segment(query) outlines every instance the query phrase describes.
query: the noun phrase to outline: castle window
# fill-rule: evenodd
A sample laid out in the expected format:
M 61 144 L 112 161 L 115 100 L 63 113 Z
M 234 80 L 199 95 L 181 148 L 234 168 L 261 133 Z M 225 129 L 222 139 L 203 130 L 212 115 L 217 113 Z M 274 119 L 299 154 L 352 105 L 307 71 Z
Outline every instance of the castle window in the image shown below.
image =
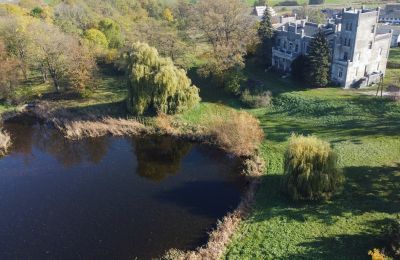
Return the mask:
M 358 68 L 356 68 L 356 72 L 355 75 L 357 78 L 358 74 Z
M 357 60 L 360 61 L 361 55 L 361 53 L 358 53 L 357 56 Z
M 295 47 L 295 52 L 298 52 L 299 48 L 299 45 L 297 43 Z
M 338 77 L 341 78 L 342 78 L 343 74 L 343 69 L 341 68 L 339 68 L 338 73 Z
M 347 61 L 348 59 L 348 54 L 349 53 L 345 52 L 344 51 L 343 60 Z
M 371 33 L 374 33 L 375 31 L 375 25 L 373 25 L 371 31 Z
M 379 54 L 381 57 L 383 50 L 381 47 L 379 50 Z
M 373 44 L 371 40 L 368 45 L 368 48 L 371 49 L 372 49 L 372 46 Z

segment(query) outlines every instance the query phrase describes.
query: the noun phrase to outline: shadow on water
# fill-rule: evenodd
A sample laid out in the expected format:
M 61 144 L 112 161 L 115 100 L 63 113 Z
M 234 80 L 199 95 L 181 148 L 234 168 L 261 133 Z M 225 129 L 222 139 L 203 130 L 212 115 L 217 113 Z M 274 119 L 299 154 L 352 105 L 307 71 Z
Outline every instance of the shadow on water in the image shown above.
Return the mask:
M 242 181 L 238 176 L 237 162 L 220 151 L 207 146 L 175 140 L 167 137 L 125 138 L 106 137 L 76 141 L 68 141 L 57 131 L 41 124 L 30 124 L 24 125 L 9 123 L 4 126 L 11 133 L 13 144 L 10 154 L 0 159 L 0 226 L 4 228 L 0 234 L 0 259 L 135 259 L 147 259 L 158 257 L 170 248 L 193 249 L 205 242 L 207 238 L 207 232 L 215 226 L 216 222 L 237 205 L 244 189 Z

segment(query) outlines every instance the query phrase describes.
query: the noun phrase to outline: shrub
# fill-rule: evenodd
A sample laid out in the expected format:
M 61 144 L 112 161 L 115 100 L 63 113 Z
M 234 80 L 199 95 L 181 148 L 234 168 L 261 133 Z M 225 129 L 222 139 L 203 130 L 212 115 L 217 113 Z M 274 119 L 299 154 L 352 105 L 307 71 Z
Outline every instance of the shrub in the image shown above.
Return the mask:
M 292 1 L 293 0 L 286 0 L 288 1 L 283 1 L 277 4 L 277 6 L 297 6 L 299 5 L 297 1 L 296 0 Z
M 249 156 L 253 155 L 263 139 L 263 132 L 259 125 L 258 120 L 254 117 L 246 112 L 242 111 L 237 112 L 232 110 L 228 114 L 214 115 L 210 120 L 207 126 L 209 133 L 214 139 L 217 145 L 229 152 L 237 156 Z
M 309 0 L 309 4 L 312 5 L 319 5 L 324 4 L 325 0 Z
M 9 134 L 5 131 L 2 129 L 0 129 L 0 156 L 4 156 L 8 151 L 8 150 L 12 143 L 11 142 L 11 138 Z
M 386 259 L 385 255 L 381 252 L 380 251 L 380 250 L 375 248 L 375 249 L 369 251 L 368 254 L 370 257 L 371 255 L 371 260 L 384 260 Z
M 293 135 L 289 140 L 289 145 L 285 154 L 285 175 L 283 181 L 283 188 L 290 197 L 295 200 L 316 200 L 329 198 L 342 182 L 342 176 L 337 167 L 337 156 L 332 150 L 329 143 L 312 136 Z
M 246 105 L 251 108 L 257 108 L 266 107 L 270 105 L 272 100 L 272 93 L 269 91 L 264 91 L 259 94 L 251 94 L 249 90 L 246 89 L 246 90 L 242 92 L 240 99 Z

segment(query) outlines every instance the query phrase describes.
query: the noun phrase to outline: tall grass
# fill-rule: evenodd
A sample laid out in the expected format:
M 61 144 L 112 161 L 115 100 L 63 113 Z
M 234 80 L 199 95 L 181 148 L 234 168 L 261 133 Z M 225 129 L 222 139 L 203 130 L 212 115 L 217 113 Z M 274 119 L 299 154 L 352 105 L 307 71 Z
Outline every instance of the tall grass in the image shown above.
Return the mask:
M 285 154 L 285 174 L 283 183 L 283 187 L 290 197 L 295 200 L 312 200 L 329 198 L 332 194 L 340 185 L 342 181 L 342 176 L 337 166 L 337 156 L 332 150 L 329 143 L 314 136 L 292 135 L 289 141 L 289 145 Z
M 70 121 L 66 120 L 62 121 L 55 121 L 55 124 L 58 129 L 63 132 L 65 137 L 71 139 L 81 139 L 87 137 L 98 137 L 103 136 L 109 134 L 116 136 L 131 135 L 137 135 L 145 131 L 145 126 L 142 124 L 134 120 L 130 120 L 110 118 L 106 118 L 96 121 L 84 121 L 80 120 L 74 121 Z
M 248 113 L 243 111 L 236 111 L 232 110 L 225 115 L 219 114 L 212 115 L 206 126 L 208 132 L 213 138 L 218 146 L 238 156 L 252 156 L 259 146 L 264 137 L 262 129 L 260 128 L 259 121 L 254 117 Z
M 12 144 L 10 135 L 5 130 L 1 129 L 0 130 L 0 156 L 4 156 L 8 151 L 8 150 L 11 145 Z

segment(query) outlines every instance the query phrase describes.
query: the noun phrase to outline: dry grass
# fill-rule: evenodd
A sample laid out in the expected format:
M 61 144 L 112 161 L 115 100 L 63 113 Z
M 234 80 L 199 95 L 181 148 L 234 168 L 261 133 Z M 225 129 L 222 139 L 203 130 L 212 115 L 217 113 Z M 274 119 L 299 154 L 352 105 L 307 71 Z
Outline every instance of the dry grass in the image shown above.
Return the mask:
M 64 136 L 69 139 L 80 139 L 88 137 L 98 137 L 110 134 L 116 136 L 121 136 L 128 135 L 126 136 L 138 135 L 145 132 L 146 128 L 144 125 L 134 120 L 130 120 L 109 118 L 105 118 L 100 120 L 94 121 L 83 121 L 79 120 L 75 121 L 63 120 L 54 120 L 54 123 L 57 128 L 64 133 Z
M 257 188 L 260 183 L 260 176 L 263 174 L 265 165 L 263 160 L 259 156 L 254 156 L 244 161 L 244 172 L 250 179 L 250 183 L 247 191 L 240 203 L 237 209 L 223 218 L 222 221 L 219 221 L 215 230 L 210 233 L 209 239 L 206 245 L 198 248 L 194 251 L 185 252 L 174 249 L 169 250 L 162 259 L 176 259 L 180 260 L 187 259 L 193 260 L 208 259 L 221 259 L 225 251 L 227 246 L 230 242 L 232 236 L 237 229 L 241 221 L 248 216 L 251 211 Z
M 10 135 L 5 130 L 1 129 L 0 130 L 0 156 L 4 156 L 8 151 L 8 150 L 11 145 L 12 144 Z
M 259 121 L 254 117 L 246 112 L 242 111 L 230 111 L 228 115 L 213 115 L 207 125 L 208 132 L 213 137 L 216 144 L 225 150 L 232 153 L 237 156 L 250 156 L 254 154 L 263 139 L 264 135 L 262 130 L 259 125 Z

